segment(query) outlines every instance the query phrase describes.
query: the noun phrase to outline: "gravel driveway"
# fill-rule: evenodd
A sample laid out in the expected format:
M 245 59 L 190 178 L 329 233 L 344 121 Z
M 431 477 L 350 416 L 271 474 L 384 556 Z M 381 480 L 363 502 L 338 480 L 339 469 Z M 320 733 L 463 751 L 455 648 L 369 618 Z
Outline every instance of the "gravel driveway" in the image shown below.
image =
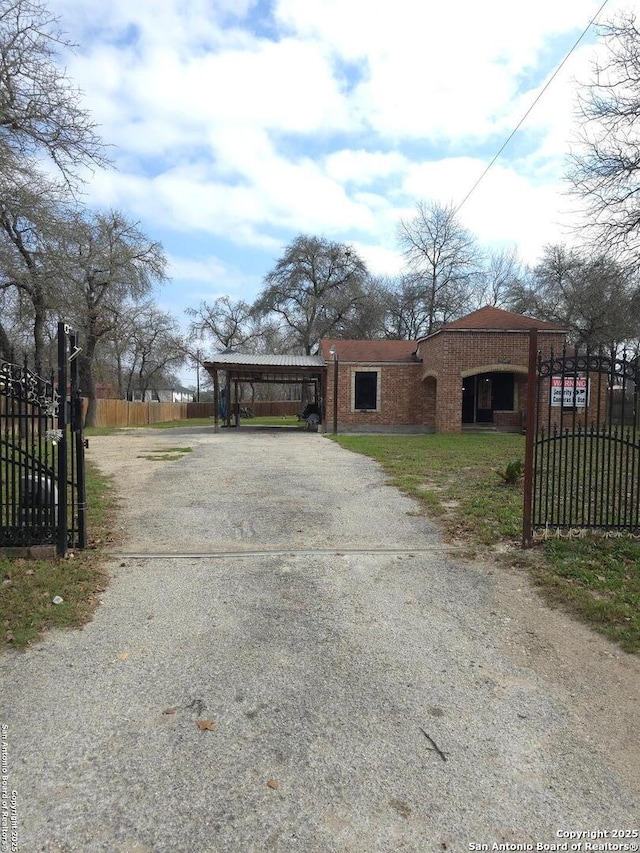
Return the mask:
M 387 485 L 378 466 L 316 434 L 205 430 L 139 431 L 91 440 L 90 456 L 114 477 L 122 502 L 120 554 L 112 563 L 113 579 L 92 622 L 81 631 L 57 632 L 25 654 L 11 653 L 0 659 L 0 717 L 10 793 L 15 789 L 20 851 L 106 851 L 118 853 L 312 851 L 467 851 L 503 843 L 540 846 L 592 842 L 596 835 L 569 837 L 568 833 L 602 833 L 600 841 L 618 842 L 613 832 L 638 830 L 640 807 L 640 661 L 541 603 L 523 575 L 486 562 L 469 562 L 443 545 L 433 524 L 421 517 L 414 503 Z M 176 462 L 143 458 L 161 447 L 193 447 Z

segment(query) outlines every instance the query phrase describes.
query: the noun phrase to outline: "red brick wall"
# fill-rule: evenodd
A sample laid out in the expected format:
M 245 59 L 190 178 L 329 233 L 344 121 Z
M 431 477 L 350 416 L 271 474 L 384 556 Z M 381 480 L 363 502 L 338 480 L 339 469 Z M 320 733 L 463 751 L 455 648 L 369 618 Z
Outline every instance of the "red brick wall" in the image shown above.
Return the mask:
M 338 428 L 343 429 L 405 427 L 434 428 L 434 398 L 435 386 L 431 383 L 421 381 L 422 367 L 419 363 L 411 364 L 372 364 L 340 362 L 338 378 Z M 353 411 L 352 389 L 354 371 L 379 370 L 378 393 L 378 411 Z M 331 362 L 328 367 L 326 411 L 326 429 L 331 430 L 333 421 L 334 366 Z
M 418 353 L 423 363 L 423 373 L 433 372 L 437 379 L 437 389 L 435 413 L 436 432 L 460 432 L 462 428 L 461 416 L 462 408 L 462 376 L 464 372 L 491 365 L 493 369 L 499 368 L 509 372 L 511 365 L 522 368 L 528 365 L 529 332 L 490 331 L 451 331 L 438 334 L 421 342 Z M 563 335 L 538 332 L 538 347 L 545 355 L 552 347 L 557 350 L 563 341 Z M 522 412 L 526 406 L 526 379 L 517 375 L 517 407 Z
M 451 331 L 441 333 L 421 342 L 418 353 L 423 363 L 409 364 L 378 363 L 374 364 L 340 362 L 338 380 L 338 428 L 352 430 L 373 428 L 414 427 L 418 430 L 445 432 L 460 432 L 462 428 L 462 376 L 484 368 L 515 373 L 515 413 L 499 416 L 503 427 L 516 428 L 526 417 L 526 375 L 521 372 L 528 365 L 529 331 L 512 332 L 498 331 Z M 352 375 L 355 370 L 380 370 L 379 391 L 379 411 L 352 411 Z M 538 347 L 545 357 L 552 348 L 558 352 L 564 339 L 561 333 L 538 332 Z M 330 362 L 328 366 L 326 412 L 326 429 L 331 430 L 333 421 L 334 366 Z

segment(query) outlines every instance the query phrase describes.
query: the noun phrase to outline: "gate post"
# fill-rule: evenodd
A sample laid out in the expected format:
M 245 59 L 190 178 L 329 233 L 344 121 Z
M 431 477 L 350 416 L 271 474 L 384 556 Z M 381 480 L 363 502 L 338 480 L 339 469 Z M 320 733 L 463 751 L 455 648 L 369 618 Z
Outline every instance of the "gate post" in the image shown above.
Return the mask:
M 538 352 L 537 329 L 533 328 L 529 331 L 528 373 L 527 386 L 527 407 L 524 486 L 522 548 L 530 547 L 532 540 L 532 503 L 534 452 L 535 432 L 536 428 L 537 380 L 537 358 Z
M 77 547 L 83 550 L 86 546 L 87 534 L 87 504 L 85 470 L 85 442 L 83 434 L 83 418 L 81 393 L 79 378 L 79 367 L 77 356 L 80 351 L 78 344 L 78 333 L 70 330 L 69 337 L 69 343 L 71 350 L 70 360 L 71 420 L 71 429 L 75 446 L 75 481 L 74 485 L 77 491 Z
M 67 468 L 68 440 L 66 427 L 67 423 L 66 413 L 67 399 L 67 325 L 61 320 L 58 324 L 57 336 L 58 352 L 58 397 L 59 401 L 58 414 L 58 428 L 61 433 L 58 457 L 58 511 L 57 554 L 61 557 L 66 555 L 68 538 L 67 519 L 68 490 L 67 485 L 68 475 Z

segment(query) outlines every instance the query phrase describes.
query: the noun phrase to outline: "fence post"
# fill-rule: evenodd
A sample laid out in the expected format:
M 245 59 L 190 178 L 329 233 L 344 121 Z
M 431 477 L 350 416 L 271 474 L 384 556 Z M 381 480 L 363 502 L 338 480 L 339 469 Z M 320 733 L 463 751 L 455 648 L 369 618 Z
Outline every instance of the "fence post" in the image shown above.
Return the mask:
M 58 396 L 59 400 L 58 415 L 58 428 L 61 433 L 58 457 L 58 523 L 57 550 L 58 556 L 62 557 L 66 555 L 68 538 L 67 519 L 67 510 L 68 498 L 67 481 L 68 477 L 67 468 L 67 420 L 66 416 L 67 398 L 67 334 L 68 326 L 61 320 L 58 324 L 57 336 L 58 352 Z
M 75 457 L 76 473 L 78 537 L 77 541 L 78 547 L 82 549 L 86 548 L 87 528 L 87 522 L 86 518 L 87 506 L 85 470 L 85 443 L 83 433 L 83 422 L 82 399 L 80 395 L 79 368 L 77 356 L 71 362 L 70 376 L 71 384 L 71 428 L 75 445 Z M 69 336 L 69 342 L 73 353 L 79 353 L 77 332 L 73 331 Z
M 534 446 L 536 425 L 537 375 L 537 356 L 538 350 L 537 329 L 533 328 L 529 331 L 528 371 L 527 388 L 527 406 L 525 460 L 524 487 L 522 548 L 526 548 L 531 545 L 532 537 L 532 500 L 534 453 Z

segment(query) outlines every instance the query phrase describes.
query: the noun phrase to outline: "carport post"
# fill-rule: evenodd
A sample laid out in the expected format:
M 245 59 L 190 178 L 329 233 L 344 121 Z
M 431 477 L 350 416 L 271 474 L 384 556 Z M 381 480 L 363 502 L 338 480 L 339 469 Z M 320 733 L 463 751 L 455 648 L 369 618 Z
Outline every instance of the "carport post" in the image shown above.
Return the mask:
M 339 359 L 337 349 L 334 343 L 330 349 L 330 353 L 333 358 L 334 367 L 333 386 L 333 429 L 332 431 L 334 435 L 338 433 L 338 377 Z
M 228 428 L 231 427 L 231 396 L 230 375 L 230 371 L 226 371 L 226 386 L 225 390 L 226 398 L 226 425 Z
M 219 385 L 218 370 L 214 369 L 213 373 L 214 393 L 214 432 L 217 432 L 219 427 Z

